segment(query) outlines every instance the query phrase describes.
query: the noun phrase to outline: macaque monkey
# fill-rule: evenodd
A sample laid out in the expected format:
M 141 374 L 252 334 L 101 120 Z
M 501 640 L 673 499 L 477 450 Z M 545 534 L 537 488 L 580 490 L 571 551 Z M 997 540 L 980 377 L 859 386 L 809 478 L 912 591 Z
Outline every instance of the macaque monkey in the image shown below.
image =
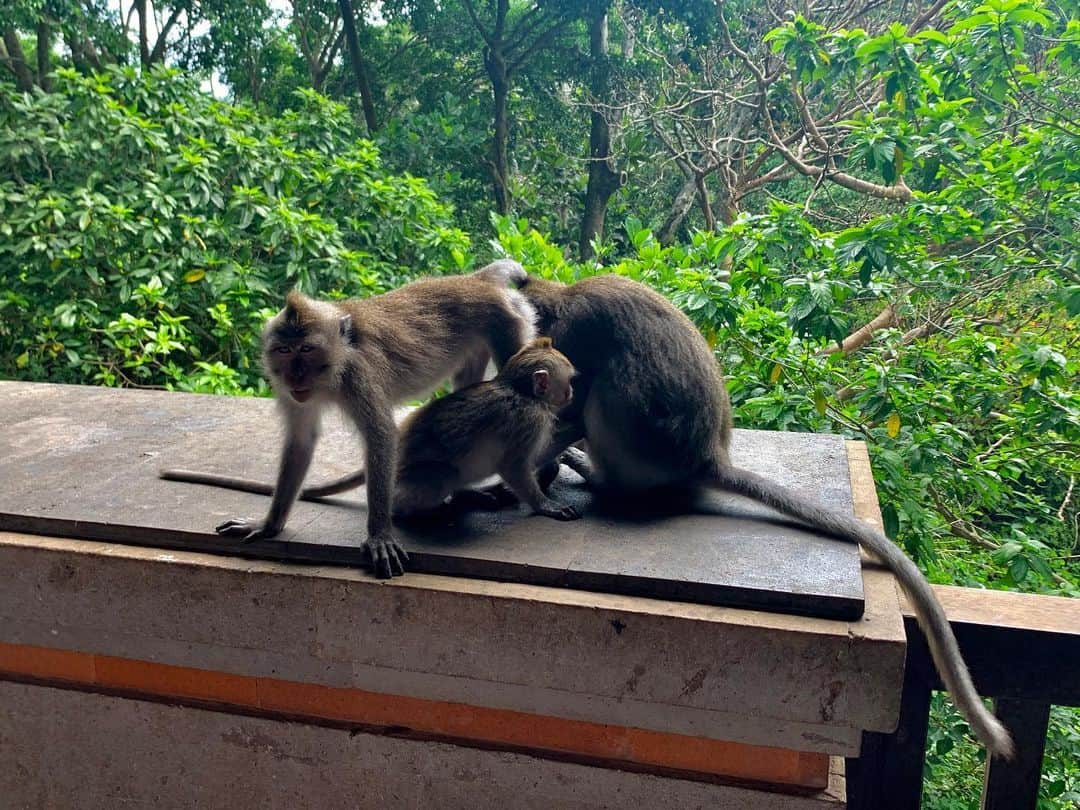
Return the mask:
M 339 406 L 362 434 L 366 448 L 368 519 L 367 545 L 375 573 L 382 578 L 402 574 L 408 557 L 394 538 L 391 521 L 394 474 L 397 466 L 397 429 L 392 415 L 395 404 L 427 394 L 452 374 L 458 386 L 479 381 L 490 355 L 499 368 L 534 336 L 533 313 L 521 295 L 506 285 L 524 278 L 524 271 L 516 262 L 500 261 L 467 276 L 432 278 L 414 282 L 390 292 L 368 298 L 329 302 L 313 300 L 295 292 L 289 294 L 285 308 L 268 321 L 263 333 L 263 362 L 285 423 L 285 438 L 270 510 L 262 522 L 237 517 L 216 526 L 217 533 L 247 541 L 277 536 L 283 528 L 311 462 L 320 427 L 320 416 L 327 406 Z M 206 480 L 175 471 L 162 474 L 174 480 Z
M 880 559 L 897 577 L 913 605 L 944 684 L 975 733 L 993 755 L 1010 757 L 1014 747 L 1009 733 L 979 699 L 944 612 L 918 567 L 883 534 L 852 516 L 824 508 L 759 475 L 733 466 L 729 454 L 732 420 L 730 401 L 713 352 L 691 321 L 663 297 L 643 285 L 623 277 L 607 275 L 588 278 L 568 286 L 529 277 L 520 288 L 537 312 L 537 327 L 571 360 L 579 375 L 573 404 L 561 413 L 555 441 L 544 457 L 548 463 L 577 441 L 585 439 L 587 454 L 573 448 L 561 458 L 599 488 L 623 494 L 668 487 L 715 488 L 748 497 L 822 532 L 859 544 Z
M 395 516 L 409 517 L 439 508 L 447 497 L 497 473 L 518 498 L 528 504 L 536 513 L 561 520 L 571 520 L 580 517 L 575 508 L 558 504 L 542 492 L 536 476 L 539 456 L 551 443 L 557 411 L 570 403 L 573 393 L 571 381 L 575 373 L 570 361 L 553 347 L 550 338 L 540 338 L 526 345 L 505 363 L 495 378 L 454 392 L 411 413 L 401 425 L 399 462 L 394 500 Z
M 433 401 L 412 412 L 400 426 L 393 512 L 397 518 L 419 517 L 435 511 L 456 495 L 462 503 L 479 501 L 484 495 L 464 488 L 497 473 L 516 496 L 539 514 L 566 521 L 580 517 L 575 508 L 554 502 L 543 493 L 535 475 L 540 454 L 550 445 L 558 410 L 571 403 L 574 370 L 568 359 L 554 348 L 549 338 L 539 338 L 526 345 L 506 362 L 494 379 L 466 387 Z M 166 471 L 161 474 L 171 479 L 215 485 L 261 494 L 272 494 L 273 488 L 264 483 L 238 478 L 183 471 Z M 302 490 L 301 496 L 310 500 L 342 492 L 365 483 L 364 469 L 330 483 Z M 485 506 L 497 506 L 497 499 L 488 498 Z

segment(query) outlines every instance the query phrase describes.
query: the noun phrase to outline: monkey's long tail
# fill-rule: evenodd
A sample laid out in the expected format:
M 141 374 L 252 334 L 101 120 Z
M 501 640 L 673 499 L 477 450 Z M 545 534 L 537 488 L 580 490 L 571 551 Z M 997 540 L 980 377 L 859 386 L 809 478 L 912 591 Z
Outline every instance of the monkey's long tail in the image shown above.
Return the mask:
M 273 494 L 274 489 L 273 485 L 255 480 L 182 469 L 166 469 L 159 472 L 160 479 L 207 485 L 269 496 Z M 359 470 L 341 478 L 319 485 L 302 489 L 299 498 L 303 500 L 314 500 L 350 490 L 364 484 L 366 480 L 366 470 Z
M 976 691 L 950 625 L 928 582 L 913 562 L 883 534 L 854 517 L 818 506 L 775 482 L 747 470 L 726 466 L 712 470 L 704 483 L 755 500 L 787 516 L 851 542 L 858 543 L 875 555 L 895 574 L 914 607 L 917 619 L 927 638 L 933 660 L 945 686 L 976 735 L 993 755 L 1012 758 L 1015 746 L 1008 731 L 985 706 Z

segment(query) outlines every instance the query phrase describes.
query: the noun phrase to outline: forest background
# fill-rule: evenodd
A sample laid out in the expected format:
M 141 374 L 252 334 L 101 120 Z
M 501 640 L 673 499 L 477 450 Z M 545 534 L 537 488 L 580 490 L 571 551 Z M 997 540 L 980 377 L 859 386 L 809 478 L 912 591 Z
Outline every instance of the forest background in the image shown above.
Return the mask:
M 696 322 L 723 363 L 740 427 L 841 433 L 868 442 L 887 530 L 936 582 L 1077 596 L 1080 592 L 1080 247 L 1080 18 L 1076 4 L 1030 0 L 972 2 L 705 0 L 536 0 L 13 0 L 0 15 L 0 377 L 225 393 L 267 394 L 257 363 L 258 330 L 291 286 L 330 297 L 374 294 L 422 274 L 462 272 L 505 254 L 543 275 L 569 281 L 602 271 L 625 274 L 659 289 Z M 937 697 L 928 749 L 926 808 L 976 808 L 982 755 L 945 699 Z M 1039 806 L 1075 807 L 1080 800 L 1080 711 L 1053 710 Z

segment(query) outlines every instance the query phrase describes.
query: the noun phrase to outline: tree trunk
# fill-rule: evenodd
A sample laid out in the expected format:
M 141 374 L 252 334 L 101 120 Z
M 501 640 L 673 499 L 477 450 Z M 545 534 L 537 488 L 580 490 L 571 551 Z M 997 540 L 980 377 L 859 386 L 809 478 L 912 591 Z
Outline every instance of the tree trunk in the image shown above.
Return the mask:
M 33 71 L 26 59 L 17 33 L 12 27 L 4 28 L 3 37 L 4 49 L 6 54 L 3 61 L 15 76 L 17 89 L 21 92 L 29 92 L 33 90 L 35 84 Z
M 579 241 L 579 256 L 583 262 L 593 257 L 593 242 L 602 238 L 607 208 L 610 198 L 621 185 L 621 174 L 612 169 L 610 129 L 606 119 L 598 109 L 592 109 L 591 116 L 588 181 Z M 609 97 L 610 69 L 607 56 L 607 33 L 608 29 L 606 8 L 602 6 L 593 12 L 589 20 L 590 49 L 592 65 L 591 90 L 594 99 L 605 100 Z
M 508 107 L 510 87 L 510 79 L 504 56 L 492 49 L 488 49 L 484 59 L 493 89 L 494 113 L 494 129 L 492 145 L 491 164 L 496 210 L 500 215 L 508 215 L 511 208 L 511 194 L 509 186 L 508 150 L 509 130 L 509 114 Z
M 145 68 L 150 65 L 150 52 L 148 40 L 147 11 L 147 5 L 146 0 L 136 0 L 134 5 L 138 18 L 138 38 L 140 61 L 141 66 Z
M 344 35 L 361 101 L 363 113 L 369 135 L 373 135 L 378 128 L 372 92 L 370 86 L 367 67 L 360 49 L 351 0 L 338 0 L 338 5 L 342 18 Z
M 51 66 L 50 55 L 52 40 L 52 34 L 51 29 L 47 21 L 39 18 L 36 28 L 36 41 L 37 81 L 39 86 L 47 92 L 51 91 Z
M 672 205 L 672 209 L 656 236 L 661 245 L 669 245 L 673 243 L 676 235 L 693 206 L 697 193 L 697 183 L 695 177 L 691 174 L 686 180 L 678 192 Z

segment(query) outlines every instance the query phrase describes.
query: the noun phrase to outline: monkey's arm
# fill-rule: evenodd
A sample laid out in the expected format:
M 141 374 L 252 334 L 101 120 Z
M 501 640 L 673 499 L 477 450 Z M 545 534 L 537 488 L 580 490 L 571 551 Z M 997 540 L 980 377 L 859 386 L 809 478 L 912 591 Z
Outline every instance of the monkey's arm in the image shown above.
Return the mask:
M 374 571 L 378 577 L 387 578 L 403 574 L 409 555 L 397 543 L 393 533 L 391 521 L 393 493 L 397 456 L 397 428 L 392 416 L 392 409 L 388 404 L 383 407 L 370 403 L 358 403 L 358 407 L 350 408 L 364 437 L 366 445 L 366 459 L 368 514 L 368 532 L 367 547 L 370 553 Z
M 533 458 L 519 458 L 506 457 L 500 465 L 498 471 L 504 482 L 518 498 L 528 504 L 536 513 L 560 520 L 574 520 L 582 517 L 573 506 L 560 504 L 545 495 L 542 491 L 536 478 L 535 462 Z
M 276 485 L 273 489 L 273 497 L 267 517 L 260 523 L 252 520 L 239 518 L 227 520 L 216 527 L 218 534 L 240 538 L 245 543 L 259 539 L 275 537 L 282 530 L 310 465 L 318 435 L 318 417 L 307 411 L 295 411 L 288 415 L 286 433 Z

